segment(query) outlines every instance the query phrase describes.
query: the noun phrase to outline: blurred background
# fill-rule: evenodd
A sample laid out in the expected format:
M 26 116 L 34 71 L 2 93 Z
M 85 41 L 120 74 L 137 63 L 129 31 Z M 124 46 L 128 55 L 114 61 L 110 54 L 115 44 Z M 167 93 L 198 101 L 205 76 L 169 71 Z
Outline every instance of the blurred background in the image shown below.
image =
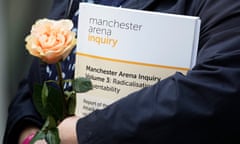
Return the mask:
M 0 143 L 2 143 L 4 133 L 5 129 L 7 114 L 7 109 L 9 104 L 11 100 L 15 95 L 18 85 L 21 79 L 25 76 L 30 65 L 31 57 L 27 52 L 24 47 L 25 43 L 24 40 L 25 36 L 30 32 L 31 26 L 37 19 L 41 18 L 46 17 L 50 9 L 52 2 L 52 0 L 0 0 L 0 67 L 1 65 L 0 72 L 0 107 L 1 105 L 0 112 Z

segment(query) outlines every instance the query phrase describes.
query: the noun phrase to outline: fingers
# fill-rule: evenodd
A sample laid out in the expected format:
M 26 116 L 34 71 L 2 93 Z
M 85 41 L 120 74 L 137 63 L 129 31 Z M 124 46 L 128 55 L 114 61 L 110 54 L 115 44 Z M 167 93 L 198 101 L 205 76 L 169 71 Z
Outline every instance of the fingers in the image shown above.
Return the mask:
M 39 140 L 34 143 L 35 144 L 46 144 L 48 143 L 44 140 Z

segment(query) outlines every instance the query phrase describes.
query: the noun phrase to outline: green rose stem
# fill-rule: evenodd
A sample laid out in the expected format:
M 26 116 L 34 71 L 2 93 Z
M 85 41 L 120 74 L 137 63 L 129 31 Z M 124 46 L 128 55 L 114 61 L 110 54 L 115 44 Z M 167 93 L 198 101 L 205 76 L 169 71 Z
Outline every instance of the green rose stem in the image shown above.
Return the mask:
M 64 83 L 62 75 L 62 69 L 61 64 L 62 63 L 58 62 L 57 61 L 56 66 L 58 77 L 58 84 L 59 84 L 62 95 L 63 103 L 64 104 L 63 109 L 64 119 L 67 115 L 67 103 L 65 97 L 64 90 L 64 86 L 63 88 Z
M 69 115 L 68 110 L 68 103 L 66 95 L 65 96 L 64 85 L 65 81 L 62 76 L 62 69 L 61 64 L 62 63 L 58 62 L 55 65 L 56 67 L 58 78 L 56 81 L 52 80 L 46 81 L 49 82 L 54 82 L 58 85 L 60 89 L 60 94 L 59 91 L 55 94 L 56 90 L 51 87 L 47 87 L 46 82 L 41 89 L 37 89 L 40 88 L 36 86 L 36 91 L 41 92 L 41 97 L 40 104 L 38 103 L 39 99 L 38 100 L 39 96 L 38 94 L 34 94 L 34 100 L 36 105 L 39 110 L 39 113 L 43 114 L 46 118 L 46 120 L 43 126 L 40 131 L 39 130 L 31 141 L 30 144 L 34 144 L 35 142 L 39 140 L 44 139 L 46 140 L 48 144 L 60 144 L 60 139 L 58 129 L 57 127 L 60 122 Z M 49 95 L 53 96 L 49 100 Z M 54 103 L 53 99 L 56 99 L 56 103 Z M 61 110 L 62 111 L 58 111 L 56 110 Z

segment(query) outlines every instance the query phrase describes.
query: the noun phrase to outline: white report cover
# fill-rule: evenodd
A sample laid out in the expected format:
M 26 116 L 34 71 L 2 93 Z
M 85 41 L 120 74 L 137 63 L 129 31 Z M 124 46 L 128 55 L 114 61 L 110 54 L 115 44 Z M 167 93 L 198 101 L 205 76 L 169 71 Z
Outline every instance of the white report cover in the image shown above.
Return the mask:
M 184 74 L 194 66 L 196 59 L 200 26 L 201 21 L 199 17 L 188 16 L 146 11 L 112 7 L 86 3 L 80 3 L 78 27 L 78 35 L 75 70 L 75 77 L 86 77 L 92 80 L 93 89 L 86 93 L 77 94 L 77 102 L 76 115 L 86 115 L 97 109 L 101 109 L 127 95 L 144 87 L 150 86 L 155 83 L 173 74 L 177 71 Z

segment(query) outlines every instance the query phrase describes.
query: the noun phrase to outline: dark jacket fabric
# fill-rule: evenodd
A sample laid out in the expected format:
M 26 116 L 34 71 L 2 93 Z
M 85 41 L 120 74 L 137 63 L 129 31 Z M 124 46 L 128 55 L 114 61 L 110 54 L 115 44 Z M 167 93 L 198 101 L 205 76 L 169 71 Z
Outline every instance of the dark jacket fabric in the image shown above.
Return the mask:
M 160 143 L 167 144 L 229 144 L 240 143 L 240 47 L 240 1 L 230 0 L 160 0 L 127 0 L 120 6 L 130 8 L 164 12 L 188 15 L 198 16 L 202 19 L 200 34 L 197 63 L 194 68 L 184 75 L 178 72 L 148 88 L 144 88 L 114 103 L 108 107 L 102 110 L 98 110 L 79 120 L 76 127 L 79 144 L 156 144 Z M 45 66 L 35 59 L 30 70 L 28 77 L 20 84 L 18 93 L 10 105 L 6 131 L 4 138 L 4 143 L 16 143 L 16 139 L 19 134 L 19 130 L 28 124 L 32 124 L 40 127 L 42 123 L 41 119 L 34 108 L 31 98 L 32 92 L 32 83 L 44 81 L 46 73 L 43 69 Z M 57 19 L 64 17 L 66 11 L 69 11 L 69 17 L 77 9 L 78 1 L 73 1 L 73 6 L 70 11 L 65 0 L 57 0 L 49 17 Z

